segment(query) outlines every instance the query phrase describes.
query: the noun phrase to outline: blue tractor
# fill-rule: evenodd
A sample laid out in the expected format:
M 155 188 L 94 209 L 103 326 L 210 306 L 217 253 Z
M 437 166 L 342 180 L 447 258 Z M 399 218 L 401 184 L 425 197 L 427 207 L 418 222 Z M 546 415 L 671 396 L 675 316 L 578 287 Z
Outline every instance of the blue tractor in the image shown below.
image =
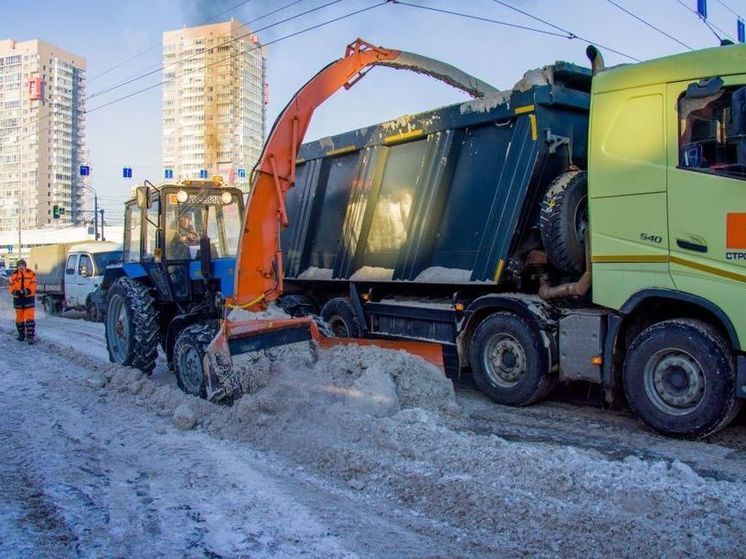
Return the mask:
M 105 333 L 110 361 L 137 368 L 148 374 L 154 370 L 159 343 L 182 389 L 197 396 L 204 396 L 205 388 L 202 373 L 202 359 L 205 349 L 217 332 L 223 313 L 223 298 L 232 295 L 237 247 L 242 234 L 243 196 L 240 189 L 224 186 L 220 177 L 212 180 L 187 180 L 155 186 L 147 181 L 135 190 L 135 196 L 125 203 L 123 264 L 107 268 L 102 285 L 105 295 Z

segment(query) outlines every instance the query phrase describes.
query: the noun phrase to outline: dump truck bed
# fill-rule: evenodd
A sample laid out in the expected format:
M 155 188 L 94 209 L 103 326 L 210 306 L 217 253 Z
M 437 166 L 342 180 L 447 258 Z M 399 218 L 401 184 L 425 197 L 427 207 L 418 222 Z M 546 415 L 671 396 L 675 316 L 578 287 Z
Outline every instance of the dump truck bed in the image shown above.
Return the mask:
M 495 96 L 439 108 L 305 144 L 301 149 L 295 188 L 288 195 L 289 228 L 282 233 L 286 280 L 296 281 L 407 282 L 425 284 L 497 284 L 509 255 L 537 219 L 538 201 L 553 178 L 573 164 L 585 167 L 591 70 L 560 62 L 541 70 L 530 72 L 511 90 Z

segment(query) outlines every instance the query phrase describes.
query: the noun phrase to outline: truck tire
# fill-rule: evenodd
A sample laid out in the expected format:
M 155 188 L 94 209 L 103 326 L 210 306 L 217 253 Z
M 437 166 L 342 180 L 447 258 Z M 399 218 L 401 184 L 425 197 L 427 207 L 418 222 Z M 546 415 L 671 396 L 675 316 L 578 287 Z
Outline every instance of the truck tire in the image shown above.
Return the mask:
M 149 375 L 155 366 L 159 336 L 159 328 L 158 315 L 153 297 L 149 289 L 143 284 L 126 277 L 120 277 L 110 287 L 107 299 L 107 309 L 105 323 L 105 332 L 110 362 L 137 368 Z
M 497 403 L 515 406 L 524 406 L 537 402 L 548 395 L 556 383 L 556 375 L 550 374 L 549 357 L 542 338 L 532 325 L 515 314 L 504 312 L 498 312 L 486 318 L 476 329 L 471 340 L 469 353 L 473 376 L 479 389 Z
M 339 297 L 331 299 L 324 304 L 321 310 L 320 316 L 329 326 L 334 337 L 360 338 L 362 335 L 362 330 L 356 316 L 350 298 Z
M 741 402 L 736 399 L 736 371 L 731 350 L 720 334 L 711 325 L 695 320 L 676 319 L 662 322 L 649 327 L 637 335 L 628 350 L 624 365 L 623 382 L 628 404 L 637 417 L 654 431 L 671 437 L 698 438 L 712 434 L 730 423 L 740 410 Z
M 539 222 L 542 241 L 549 260 L 559 271 L 571 274 L 582 274 L 585 269 L 585 233 L 588 228 L 587 177 L 586 171 L 571 171 L 558 176 L 550 185 L 542 202 Z
M 42 300 L 42 304 L 44 312 L 49 316 L 53 316 L 58 314 L 58 307 L 55 300 L 52 297 L 46 296 Z
M 175 343 L 173 356 L 174 370 L 178 385 L 184 392 L 202 398 L 206 398 L 206 382 L 203 369 L 203 360 L 206 349 L 218 332 L 218 321 L 211 321 L 207 323 L 193 324 L 183 329 L 178 335 Z
M 86 309 L 87 317 L 90 321 L 95 322 L 99 322 L 101 318 L 97 306 L 90 296 L 86 304 Z

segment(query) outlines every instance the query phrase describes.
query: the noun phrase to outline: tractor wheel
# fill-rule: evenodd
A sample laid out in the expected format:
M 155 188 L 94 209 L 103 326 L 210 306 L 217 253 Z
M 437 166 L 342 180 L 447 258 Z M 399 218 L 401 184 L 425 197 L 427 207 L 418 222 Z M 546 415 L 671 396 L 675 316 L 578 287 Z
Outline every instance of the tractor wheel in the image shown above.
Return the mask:
M 152 372 L 155 366 L 159 336 L 159 321 L 154 299 L 149 289 L 143 284 L 126 277 L 121 277 L 109 288 L 105 327 L 105 332 L 110 361 L 116 363 L 137 368 L 148 374 Z
M 218 332 L 218 324 L 216 320 L 208 323 L 194 324 L 183 329 L 179 334 L 175 342 L 173 360 L 175 373 L 178 385 L 184 392 L 202 398 L 206 398 L 206 380 L 204 376 L 203 361 L 206 349 Z
M 329 326 L 334 337 L 354 338 L 358 338 L 362 336 L 362 330 L 356 316 L 350 298 L 337 297 L 330 300 L 325 303 L 321 310 L 320 316 Z
M 573 171 L 562 174 L 551 183 L 542 201 L 540 217 L 540 230 L 543 244 L 550 262 L 560 271 L 570 274 L 582 274 L 585 269 L 585 236 L 589 222 L 588 216 L 587 175 L 586 171 Z
M 497 403 L 515 406 L 529 405 L 542 399 L 550 393 L 556 382 L 556 375 L 550 374 L 550 363 L 542 338 L 528 322 L 513 314 L 505 312 L 497 312 L 484 320 L 476 329 L 470 345 L 470 360 L 474 379 L 479 389 Z
M 717 431 L 731 422 L 741 408 L 741 401 L 736 400 L 736 372 L 732 352 L 722 336 L 708 324 L 699 321 L 678 319 L 661 322 L 645 329 L 632 342 L 625 359 L 623 378 L 626 397 L 633 412 L 651 429 L 667 436 L 690 438 L 704 437 Z

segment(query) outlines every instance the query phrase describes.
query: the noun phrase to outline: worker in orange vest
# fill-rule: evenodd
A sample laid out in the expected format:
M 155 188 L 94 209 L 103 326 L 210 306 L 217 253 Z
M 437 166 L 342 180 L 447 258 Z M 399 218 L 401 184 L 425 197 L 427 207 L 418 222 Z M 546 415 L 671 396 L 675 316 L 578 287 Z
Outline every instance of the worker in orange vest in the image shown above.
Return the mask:
M 36 274 L 31 270 L 26 267 L 26 261 L 22 259 L 17 262 L 17 270 L 10 276 L 8 289 L 13 297 L 13 302 L 16 314 L 16 325 L 18 333 L 17 340 L 33 344 L 35 331 L 35 298 L 37 286 Z

